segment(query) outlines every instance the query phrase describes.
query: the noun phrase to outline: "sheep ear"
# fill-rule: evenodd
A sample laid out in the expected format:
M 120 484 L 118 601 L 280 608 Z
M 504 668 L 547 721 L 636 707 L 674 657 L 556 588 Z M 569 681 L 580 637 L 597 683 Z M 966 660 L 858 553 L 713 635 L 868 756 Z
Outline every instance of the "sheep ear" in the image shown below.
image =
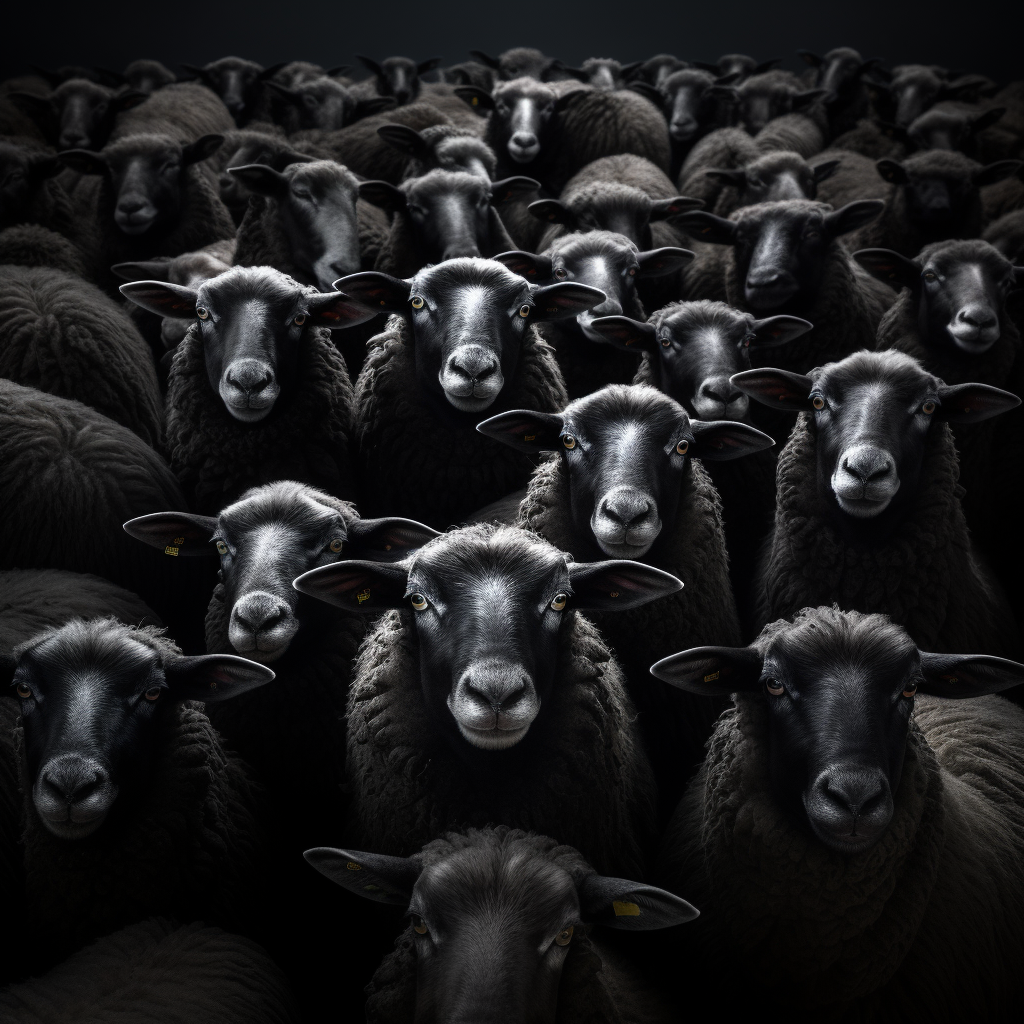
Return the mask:
M 257 163 L 226 168 L 227 172 L 247 187 L 251 192 L 268 197 L 279 197 L 285 195 L 289 189 L 289 181 L 283 174 L 271 167 L 263 164 Z
M 694 211 L 704 206 L 703 200 L 684 196 L 676 196 L 671 198 L 656 200 L 652 202 L 649 217 L 650 222 L 661 221 L 689 211 Z
M 589 563 L 572 562 L 568 565 L 573 607 L 583 611 L 630 610 L 681 590 L 684 584 L 673 575 L 645 564 L 628 560 L 608 560 Z
M 311 324 L 332 329 L 341 329 L 356 326 L 369 320 L 378 314 L 378 309 L 368 308 L 365 304 L 352 300 L 346 293 L 336 292 L 312 294 L 306 298 Z
M 515 273 L 530 280 L 549 280 L 552 275 L 552 262 L 550 257 L 533 254 L 523 251 L 514 250 L 491 257 L 494 261 L 502 264 Z
M 664 276 L 677 271 L 692 261 L 695 257 L 695 253 L 687 249 L 676 247 L 664 247 L 657 249 L 639 252 L 637 258 L 639 265 L 638 277 L 647 278 Z
M 102 154 L 84 149 L 71 149 L 62 151 L 57 155 L 57 159 L 65 166 L 81 174 L 94 175 L 105 174 L 108 169 L 107 164 Z
M 530 214 L 540 220 L 564 225 L 571 231 L 576 230 L 577 226 L 576 218 L 572 211 L 557 199 L 542 199 L 532 203 L 527 207 Z
M 482 51 L 478 50 L 468 50 L 470 56 L 480 63 L 495 70 L 500 70 L 500 62 L 497 58 L 493 57 Z
M 438 531 L 416 521 L 395 517 L 385 517 L 374 519 L 358 519 L 348 525 L 347 540 L 356 557 L 365 560 L 371 560 L 403 557 L 410 551 L 421 547 L 434 537 L 439 536 Z
M 658 345 L 655 328 L 653 324 L 633 320 L 624 316 L 607 316 L 592 320 L 589 326 L 611 344 L 618 348 L 638 353 L 642 351 L 657 353 Z
M 393 212 L 406 209 L 407 204 L 405 195 L 400 189 L 388 182 L 377 180 L 361 182 L 358 187 L 359 197 L 364 200 L 389 212 Z
M 187 656 L 165 662 L 164 671 L 171 697 L 177 701 L 197 700 L 209 703 L 225 701 L 271 682 L 275 677 L 275 673 L 265 666 L 238 656 L 219 654 Z
M 587 876 L 579 885 L 578 894 L 582 920 L 587 923 L 594 923 L 621 930 L 642 931 L 661 929 L 689 922 L 699 916 L 699 911 L 683 899 L 662 889 L 623 879 L 593 874 Z
M 284 100 L 295 105 L 300 105 L 302 102 L 302 97 L 299 93 L 276 82 L 270 79 L 265 79 L 264 85 Z
M 958 385 L 940 385 L 938 393 L 941 405 L 936 414 L 938 418 L 954 423 L 977 423 L 1013 409 L 1021 404 L 1021 399 L 1013 393 L 979 383 L 965 383 Z
M 290 62 L 280 62 L 263 69 L 257 76 L 257 80 L 263 82 L 271 78 L 284 68 Z
M 603 291 L 589 286 L 572 282 L 561 282 L 550 285 L 530 288 L 536 304 L 530 318 L 534 321 L 547 321 L 573 317 L 605 301 L 607 297 Z
M 886 181 L 898 185 L 905 185 L 909 180 L 909 176 L 901 164 L 896 161 L 889 159 L 881 159 L 876 162 L 876 167 L 878 174 Z
M 841 160 L 836 159 L 821 162 L 812 168 L 813 181 L 818 184 L 834 175 L 841 165 Z
M 849 203 L 837 210 L 826 215 L 825 220 L 825 229 L 832 238 L 837 238 L 869 223 L 878 217 L 883 211 L 885 204 L 883 200 L 860 200 Z
M 375 311 L 405 312 L 411 292 L 411 283 L 377 271 L 366 271 L 344 277 L 332 283 L 336 291 L 342 291 L 352 299 Z
M 493 206 L 499 207 L 513 199 L 524 195 L 536 193 L 541 187 L 540 183 L 534 179 L 524 176 L 514 176 L 491 183 L 491 202 Z
M 632 91 L 645 98 L 654 105 L 660 109 L 663 103 L 663 99 L 657 88 L 647 82 L 636 80 L 628 82 L 625 88 L 630 91 Z
M 828 95 L 828 90 L 819 88 L 794 93 L 791 99 L 791 105 L 793 110 L 798 111 L 805 109 L 814 103 Z
M 336 65 L 326 70 L 326 76 L 333 78 L 346 76 L 352 69 L 351 65 Z
M 115 264 L 110 267 L 112 272 L 126 281 L 149 281 L 160 280 L 165 282 L 169 280 L 169 274 L 172 261 L 168 259 L 155 259 L 150 261 L 127 262 Z
M 218 518 L 180 512 L 163 512 L 150 514 L 132 519 L 123 524 L 124 531 L 133 538 L 160 550 L 168 556 L 212 556 L 217 554 L 216 549 L 210 544 L 217 527 Z
M 746 394 L 760 402 L 773 408 L 797 411 L 813 409 L 809 396 L 813 386 L 812 378 L 776 368 L 764 368 L 745 371 L 731 376 L 730 382 Z
M 186 286 L 153 280 L 129 282 L 118 287 L 122 294 L 139 306 L 159 316 L 183 319 L 194 319 L 196 315 L 195 311 L 198 300 L 198 292 Z
M 454 88 L 454 93 L 462 99 L 472 108 L 483 116 L 489 111 L 494 109 L 494 100 L 490 93 L 485 90 L 473 85 L 461 85 Z
M 359 99 L 355 104 L 350 118 L 350 122 L 389 110 L 393 109 L 398 105 L 396 99 L 390 96 L 373 96 Z
M 801 49 L 796 52 L 809 66 L 817 68 L 821 66 L 823 62 L 823 58 L 808 50 Z
M 1008 109 L 1004 107 L 995 107 L 987 110 L 975 117 L 970 126 L 970 131 L 972 135 L 977 133 L 995 124 L 1002 119 Z
M 1024 664 L 992 656 L 920 652 L 920 661 L 925 683 L 919 687 L 920 692 L 944 698 L 961 699 L 997 693 L 1024 683 Z
M 727 169 L 711 168 L 705 170 L 704 174 L 708 177 L 727 185 L 735 186 L 739 186 L 743 184 L 745 179 L 745 172 L 741 169 Z
M 813 329 L 813 324 L 800 318 L 788 315 L 778 315 L 752 322 L 751 332 L 743 341 L 743 348 L 757 350 L 774 347 L 787 343 Z
M 303 856 L 311 866 L 333 882 L 360 896 L 377 902 L 408 907 L 412 892 L 421 870 L 420 864 L 414 859 L 323 847 L 306 850 Z
M 730 420 L 712 421 L 691 420 L 690 426 L 695 438 L 694 447 L 690 449 L 689 454 L 702 460 L 725 461 L 737 458 L 772 447 L 776 443 L 770 436 L 745 423 Z
M 308 571 L 293 581 L 294 588 L 300 592 L 335 606 L 355 612 L 395 608 L 403 605 L 408 581 L 408 566 L 400 562 L 382 563 L 365 560 L 351 560 L 331 564 Z
M 974 184 L 980 187 L 995 184 L 1008 178 L 1015 174 L 1024 166 L 1024 162 L 1017 160 L 1000 160 L 981 168 L 974 176 Z
M 915 288 L 920 280 L 921 266 L 913 260 L 891 250 L 883 249 L 864 249 L 853 253 L 853 259 L 873 277 L 897 289 L 904 287 Z
M 220 134 L 206 134 L 193 142 L 182 146 L 182 159 L 184 166 L 204 161 L 220 148 L 224 141 L 224 136 Z
M 387 124 L 378 128 L 377 133 L 384 141 L 397 150 L 411 156 L 421 159 L 426 159 L 430 157 L 432 152 L 430 147 L 417 130 L 403 124 Z
M 213 88 L 213 82 L 211 74 L 205 68 L 181 62 L 180 67 L 194 79 L 199 79 L 209 87 Z
M 383 77 L 384 73 L 382 66 L 373 59 L 363 55 L 355 54 L 356 59 L 368 70 L 374 74 Z
M 520 451 L 534 453 L 559 450 L 561 446 L 560 440 L 563 424 L 562 414 L 537 412 L 530 410 L 512 410 L 491 417 L 477 425 L 478 432 Z
M 762 668 L 762 657 L 753 647 L 713 647 L 709 646 L 690 649 L 660 660 L 651 667 L 651 673 L 657 678 L 682 690 L 699 695 L 721 697 L 736 692 L 758 690 Z
M 421 62 L 417 64 L 417 73 L 421 75 L 430 72 L 440 65 L 442 58 L 440 57 L 434 57 Z
M 717 244 L 734 244 L 736 237 L 736 223 L 706 211 L 695 211 L 683 215 L 677 218 L 675 224 L 683 229 L 691 236 L 699 241 Z

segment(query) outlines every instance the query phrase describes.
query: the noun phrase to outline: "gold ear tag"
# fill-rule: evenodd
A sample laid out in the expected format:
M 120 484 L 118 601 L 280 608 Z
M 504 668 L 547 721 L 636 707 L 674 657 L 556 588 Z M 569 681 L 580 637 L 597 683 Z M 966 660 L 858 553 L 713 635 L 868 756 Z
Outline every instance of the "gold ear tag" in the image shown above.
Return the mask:
M 616 598 L 619 596 L 619 592 L 615 591 L 613 591 L 608 594 L 612 598 Z
M 180 548 L 177 546 L 173 546 L 169 545 L 165 547 L 164 552 L 167 555 L 177 557 L 179 554 Z
M 613 901 L 612 906 L 615 916 L 641 916 L 641 911 L 639 906 L 631 902 L 617 901 Z
M 173 544 L 177 546 L 183 545 L 185 541 L 185 536 L 180 536 L 173 539 Z
M 524 437 L 524 441 L 533 441 L 536 439 L 536 435 L 525 435 Z
M 354 871 L 358 871 L 362 870 L 362 866 L 357 863 L 350 861 L 346 864 L 347 870 Z
M 720 670 L 705 676 L 703 680 L 706 683 L 718 680 L 720 676 Z
M 390 544 L 385 544 L 384 548 L 387 552 L 388 551 L 392 550 L 392 545 Z
M 370 599 L 371 594 L 369 588 L 368 588 L 357 594 L 357 600 L 360 605 Z

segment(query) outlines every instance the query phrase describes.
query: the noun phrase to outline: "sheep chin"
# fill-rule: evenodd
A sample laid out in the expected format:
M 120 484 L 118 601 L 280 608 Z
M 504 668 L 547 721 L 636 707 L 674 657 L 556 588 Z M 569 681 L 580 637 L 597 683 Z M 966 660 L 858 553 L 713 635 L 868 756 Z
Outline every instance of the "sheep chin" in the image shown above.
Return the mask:
M 529 729 L 529 724 L 517 730 L 503 730 L 496 728 L 489 730 L 476 730 L 464 725 L 457 717 L 456 722 L 462 736 L 472 745 L 480 749 L 491 750 L 501 750 L 508 749 L 517 744 L 524 738 Z
M 845 514 L 861 519 L 869 519 L 882 513 L 889 505 L 895 493 L 881 499 L 851 498 L 845 497 L 833 488 L 833 493 L 840 508 Z
M 979 329 L 972 326 L 958 322 L 947 324 L 946 332 L 957 349 L 965 354 L 972 355 L 981 355 L 989 351 L 998 339 L 1000 335 L 999 328 Z

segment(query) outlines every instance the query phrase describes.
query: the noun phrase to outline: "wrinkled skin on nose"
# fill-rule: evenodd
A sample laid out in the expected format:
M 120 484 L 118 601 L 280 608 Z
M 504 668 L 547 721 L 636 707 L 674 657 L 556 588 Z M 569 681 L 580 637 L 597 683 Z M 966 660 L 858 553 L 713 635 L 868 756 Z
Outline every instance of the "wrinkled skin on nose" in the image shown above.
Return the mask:
M 509 157 L 517 164 L 527 164 L 537 158 L 545 141 L 546 129 L 556 107 L 556 96 L 553 89 L 531 79 L 516 79 L 496 87 L 494 94 L 495 109 L 492 116 L 498 119 Z

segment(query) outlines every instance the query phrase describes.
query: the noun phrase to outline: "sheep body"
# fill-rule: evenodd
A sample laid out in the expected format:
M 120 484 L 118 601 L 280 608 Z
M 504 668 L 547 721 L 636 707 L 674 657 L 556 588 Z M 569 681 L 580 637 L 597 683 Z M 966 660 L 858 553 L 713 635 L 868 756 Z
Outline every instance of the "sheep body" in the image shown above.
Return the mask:
M 10 264 L 25 267 L 38 267 L 52 269 L 87 280 L 89 276 L 84 256 L 80 248 L 65 236 L 38 224 L 20 224 L 0 231 L 0 264 Z
M 179 142 L 192 142 L 206 134 L 221 134 L 236 129 L 235 121 L 219 96 L 206 86 L 191 82 L 179 82 L 156 90 L 141 104 L 120 114 L 108 141 L 113 142 L 133 135 L 154 133 L 169 135 Z

